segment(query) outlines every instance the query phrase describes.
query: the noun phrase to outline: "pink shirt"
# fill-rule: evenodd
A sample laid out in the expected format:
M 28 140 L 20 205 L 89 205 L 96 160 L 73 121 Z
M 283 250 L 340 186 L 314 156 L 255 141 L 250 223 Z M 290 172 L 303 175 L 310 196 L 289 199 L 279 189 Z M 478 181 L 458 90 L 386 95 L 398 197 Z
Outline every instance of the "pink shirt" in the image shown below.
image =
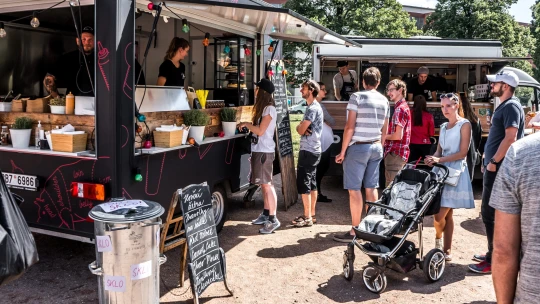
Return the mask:
M 412 118 L 412 129 L 410 141 L 411 144 L 430 144 L 430 139 L 434 134 L 434 120 L 433 115 L 427 112 L 422 112 L 422 126 L 414 126 L 414 118 Z

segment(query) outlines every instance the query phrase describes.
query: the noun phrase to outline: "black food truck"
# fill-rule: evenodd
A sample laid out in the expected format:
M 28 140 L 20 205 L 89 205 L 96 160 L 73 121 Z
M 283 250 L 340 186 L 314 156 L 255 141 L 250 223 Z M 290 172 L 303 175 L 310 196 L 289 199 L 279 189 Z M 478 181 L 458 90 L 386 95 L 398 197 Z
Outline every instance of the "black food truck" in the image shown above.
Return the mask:
M 236 122 L 249 121 L 254 100 L 254 82 L 266 75 L 266 62 L 276 55 L 273 49 L 280 40 L 358 45 L 287 9 L 277 8 L 259 0 L 199 1 L 96 0 L 32 0 L 10 1 L 0 0 L 0 124 L 2 128 L 2 141 L 0 147 L 0 169 L 6 182 L 13 192 L 24 198 L 21 208 L 31 229 L 35 232 L 89 242 L 93 241 L 93 224 L 87 215 L 94 205 L 119 197 L 157 201 L 167 209 L 176 190 L 191 184 L 207 182 L 212 192 L 213 208 L 218 229 L 222 227 L 226 217 L 228 195 L 248 188 L 250 142 L 243 133 L 222 137 L 220 113 L 223 107 L 234 107 L 237 111 Z M 160 66 L 173 36 L 189 40 L 190 50 L 185 59 L 185 87 L 156 86 Z M 198 108 L 211 118 L 204 131 L 204 140 L 193 143 L 191 131 L 183 128 L 184 114 L 192 108 Z M 63 92 L 59 81 L 57 90 L 66 97 L 51 97 L 45 87 L 51 84 L 43 80 L 50 71 L 58 68 L 75 71 L 67 77 L 79 93 Z M 84 40 L 84 33 L 91 30 L 94 34 L 93 45 Z M 70 51 L 75 59 L 66 63 L 61 55 Z M 85 78 L 91 80 L 85 90 L 79 82 Z M 283 106 L 282 116 L 288 116 L 286 102 Z

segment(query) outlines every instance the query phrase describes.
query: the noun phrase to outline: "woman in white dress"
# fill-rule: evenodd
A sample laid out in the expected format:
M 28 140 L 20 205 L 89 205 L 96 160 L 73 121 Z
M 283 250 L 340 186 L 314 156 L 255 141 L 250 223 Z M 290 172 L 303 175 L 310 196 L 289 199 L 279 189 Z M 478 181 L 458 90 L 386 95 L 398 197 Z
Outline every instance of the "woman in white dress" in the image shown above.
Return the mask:
M 441 95 L 441 109 L 444 115 L 450 121 L 441 125 L 440 129 L 439 142 L 436 153 L 432 156 L 426 156 L 425 163 L 431 166 L 435 164 L 441 164 L 460 172 L 458 181 L 456 185 L 445 184 L 441 198 L 441 207 L 439 213 L 434 216 L 434 224 L 436 232 L 435 247 L 444 251 L 447 261 L 451 260 L 451 249 L 454 226 L 453 217 L 453 209 L 464 208 L 474 208 L 474 200 L 470 177 L 468 172 L 466 159 L 471 141 L 471 124 L 467 119 L 463 118 L 463 112 L 460 102 L 459 97 L 453 93 Z

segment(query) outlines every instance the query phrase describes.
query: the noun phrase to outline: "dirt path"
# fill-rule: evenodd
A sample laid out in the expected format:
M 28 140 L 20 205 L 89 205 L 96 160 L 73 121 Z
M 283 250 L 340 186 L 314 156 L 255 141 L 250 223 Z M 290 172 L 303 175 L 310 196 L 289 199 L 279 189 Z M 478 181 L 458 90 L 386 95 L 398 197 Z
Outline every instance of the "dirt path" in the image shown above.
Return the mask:
M 332 241 L 333 233 L 346 231 L 349 227 L 348 199 L 339 178 L 324 178 L 325 193 L 335 201 L 329 204 L 318 203 L 318 224 L 308 228 L 298 228 L 284 227 L 295 217 L 303 212 L 300 201 L 287 212 L 278 211 L 278 217 L 282 223 L 282 228 L 272 235 L 259 235 L 258 227 L 248 224 L 263 209 L 260 194 L 256 195 L 256 206 L 245 209 L 240 207 L 241 194 L 232 198 L 236 203 L 229 210 L 228 221 L 219 236 L 221 245 L 226 253 L 228 278 L 235 295 L 229 298 L 223 285 L 219 283 L 210 286 L 204 294 L 202 303 L 351 303 L 355 302 L 380 303 L 486 303 L 495 301 L 491 277 L 477 275 L 468 271 L 467 267 L 473 254 L 482 252 L 486 247 L 483 225 L 479 216 L 481 187 L 476 186 L 476 209 L 455 211 L 455 223 L 453 261 L 449 264 L 442 279 L 434 284 L 427 283 L 421 270 L 417 269 L 405 276 L 391 271 L 387 271 L 388 289 L 381 295 L 372 294 L 363 285 L 361 271 L 368 262 L 368 258 L 356 249 L 355 274 L 351 282 L 345 280 L 342 274 L 342 255 L 346 245 Z M 0 303 L 29 303 L 97 303 L 97 284 L 95 276 L 89 273 L 87 265 L 95 259 L 93 245 L 38 235 L 37 239 L 41 261 L 16 282 L 0 288 Z M 191 291 L 187 280 L 184 288 L 175 288 L 178 281 L 179 249 L 167 252 L 168 262 L 161 267 L 161 303 L 178 303 L 191 302 Z M 431 219 L 426 219 L 424 232 L 426 252 L 434 246 L 434 231 Z M 411 240 L 417 240 L 417 233 Z

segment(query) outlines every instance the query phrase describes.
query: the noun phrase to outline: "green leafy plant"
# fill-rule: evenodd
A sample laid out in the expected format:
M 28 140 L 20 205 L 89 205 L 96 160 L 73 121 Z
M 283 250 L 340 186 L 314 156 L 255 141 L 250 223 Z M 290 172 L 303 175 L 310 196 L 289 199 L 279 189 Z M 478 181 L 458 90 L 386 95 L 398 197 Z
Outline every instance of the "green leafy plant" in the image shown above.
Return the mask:
M 20 117 L 16 118 L 15 122 L 12 127 L 12 129 L 21 129 L 19 130 L 28 129 L 32 129 L 33 121 L 33 120 L 27 117 Z
M 193 110 L 188 111 L 183 114 L 184 120 L 184 124 L 188 126 L 206 126 L 210 121 L 210 116 L 205 112 L 197 109 L 193 109 Z
M 66 106 L 66 101 L 64 97 L 57 96 L 57 97 L 50 100 L 49 104 L 52 106 Z
M 222 122 L 236 122 L 236 120 L 237 110 L 233 108 L 223 108 L 220 115 L 221 115 L 221 118 Z

